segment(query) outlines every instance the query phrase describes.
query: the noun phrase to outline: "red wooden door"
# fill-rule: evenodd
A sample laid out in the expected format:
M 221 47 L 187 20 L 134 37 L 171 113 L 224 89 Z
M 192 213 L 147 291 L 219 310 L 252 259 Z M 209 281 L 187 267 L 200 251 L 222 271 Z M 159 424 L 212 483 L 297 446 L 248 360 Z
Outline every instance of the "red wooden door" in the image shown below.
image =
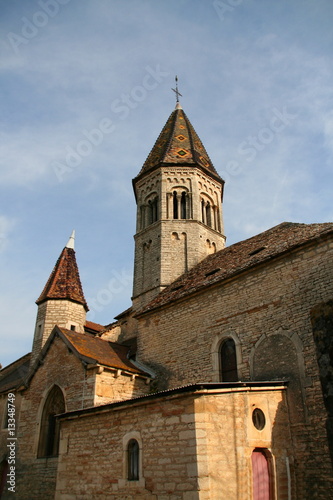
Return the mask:
M 271 500 L 270 491 L 270 487 L 269 468 L 267 459 L 265 455 L 262 451 L 256 450 L 252 454 L 252 465 L 253 487 L 253 500 Z

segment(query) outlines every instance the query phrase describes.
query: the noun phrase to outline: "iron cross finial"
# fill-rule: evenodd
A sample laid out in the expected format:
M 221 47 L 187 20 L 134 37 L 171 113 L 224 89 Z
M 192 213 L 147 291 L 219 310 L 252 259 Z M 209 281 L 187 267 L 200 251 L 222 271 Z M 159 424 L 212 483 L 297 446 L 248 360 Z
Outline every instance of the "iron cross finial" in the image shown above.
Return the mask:
M 175 92 L 176 96 L 176 101 L 178 104 L 179 100 L 179 96 L 183 96 L 182 95 L 178 90 L 178 79 L 177 74 L 175 78 L 176 85 L 176 89 L 171 89 Z

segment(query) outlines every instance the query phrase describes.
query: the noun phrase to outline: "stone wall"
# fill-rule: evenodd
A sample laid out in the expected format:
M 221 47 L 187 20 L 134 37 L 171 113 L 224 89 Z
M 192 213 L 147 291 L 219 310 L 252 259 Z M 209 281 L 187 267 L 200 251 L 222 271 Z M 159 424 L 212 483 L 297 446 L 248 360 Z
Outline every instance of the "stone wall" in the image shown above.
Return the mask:
M 292 419 L 292 437 L 296 452 L 296 478 L 299 498 L 327 498 L 328 489 L 332 490 L 332 471 L 328 450 L 324 416 L 326 415 L 322 394 L 310 319 L 310 310 L 321 301 L 329 300 L 333 295 L 333 242 L 322 237 L 314 244 L 274 260 L 224 283 L 145 315 L 139 318 L 138 353 L 140 361 L 149 364 L 159 375 L 159 388 L 166 389 L 190 383 L 217 381 L 219 377 L 219 347 L 225 338 L 232 337 L 236 342 L 239 380 L 247 380 L 264 378 L 277 379 L 290 379 L 288 402 Z
M 152 396 L 128 403 L 110 406 L 100 411 L 91 411 L 64 417 L 62 424 L 56 500 L 120 499 L 135 500 L 184 500 L 226 498 L 242 500 L 251 499 L 251 452 L 258 446 L 269 449 L 274 459 L 273 481 L 279 500 L 287 499 L 288 484 L 285 457 L 291 456 L 288 419 L 288 414 L 283 392 L 280 388 L 242 388 L 201 390 L 191 393 L 185 391 L 174 394 Z M 138 481 L 128 481 L 126 473 L 126 444 L 131 437 L 135 437 L 140 444 L 141 468 Z M 262 408 L 266 416 L 266 425 L 263 431 L 257 431 L 252 424 L 252 410 L 256 405 Z
M 96 373 L 94 404 L 95 406 L 115 401 L 120 401 L 126 399 L 130 399 L 149 393 L 149 377 L 145 378 L 140 375 L 132 374 L 128 372 L 124 372 L 120 370 L 107 368 L 97 368 Z
M 24 500 L 45 500 L 54 498 L 55 484 L 58 458 L 37 458 L 37 454 L 40 430 L 40 425 L 43 407 L 50 390 L 56 383 L 61 389 L 65 399 L 66 411 L 72 411 L 112 401 L 117 401 L 148 393 L 149 388 L 145 378 L 117 370 L 105 369 L 99 366 L 84 366 L 80 360 L 71 352 L 60 338 L 56 335 L 43 361 L 32 378 L 28 387 L 24 392 L 20 410 L 17 414 L 18 424 L 17 459 L 17 498 Z M 4 454 L 6 445 L 5 440 L 7 436 L 6 431 L 1 431 L 1 440 L 0 457 Z M 1 402 L 4 407 L 6 398 L 2 397 Z M 10 498 L 11 493 L 7 493 L 4 498 Z
M 137 201 L 137 229 L 135 237 L 135 257 L 133 294 L 134 298 L 133 305 L 136 311 L 153 298 L 161 290 L 186 271 L 198 263 L 209 254 L 224 248 L 225 242 L 221 201 L 222 195 L 222 188 L 221 184 L 197 168 L 179 167 L 163 167 L 139 180 L 136 185 Z M 146 206 L 148 198 L 153 195 L 158 198 L 157 218 L 155 222 L 146 224 L 142 222 L 142 209 Z M 173 218 L 173 192 L 182 193 L 186 193 L 186 218 Z M 202 214 L 202 201 L 209 203 L 211 214 L 211 222 L 203 221 Z
M 17 497 L 23 500 L 48 499 L 54 498 L 55 481 L 57 468 L 57 458 L 37 458 L 37 453 L 39 437 L 40 421 L 45 400 L 51 388 L 56 384 L 62 389 L 65 399 L 67 411 L 93 405 L 94 378 L 89 372 L 87 379 L 83 365 L 67 348 L 61 339 L 56 337 L 53 342 L 42 365 L 38 369 L 30 382 L 30 386 L 24 393 L 24 397 L 22 402 L 19 423 L 17 465 Z
M 333 300 L 319 304 L 311 312 L 311 320 L 313 329 L 313 333 L 316 346 L 317 358 L 320 374 L 320 378 L 324 401 L 327 413 L 326 424 L 327 434 L 330 450 L 332 464 L 333 462 Z
M 50 299 L 38 305 L 38 307 L 32 352 L 31 367 L 50 335 L 53 329 L 56 325 L 70 330 L 72 325 L 75 326 L 75 330 L 79 332 L 84 332 L 84 327 L 86 320 L 86 312 L 83 305 L 67 300 L 52 300 Z
M 223 395 L 210 394 L 195 400 L 196 442 L 197 446 L 200 499 L 214 499 L 223 498 L 244 500 L 252 498 L 251 494 L 252 482 L 251 457 L 254 449 L 265 450 L 271 461 L 271 483 L 272 497 L 281 500 L 301 499 L 295 495 L 295 483 L 293 475 L 293 454 L 289 424 L 289 416 L 285 396 L 282 391 L 263 387 L 250 390 L 246 388 L 232 391 L 225 389 Z M 266 422 L 262 430 L 257 430 L 253 423 L 252 414 L 255 409 L 260 409 L 264 414 Z

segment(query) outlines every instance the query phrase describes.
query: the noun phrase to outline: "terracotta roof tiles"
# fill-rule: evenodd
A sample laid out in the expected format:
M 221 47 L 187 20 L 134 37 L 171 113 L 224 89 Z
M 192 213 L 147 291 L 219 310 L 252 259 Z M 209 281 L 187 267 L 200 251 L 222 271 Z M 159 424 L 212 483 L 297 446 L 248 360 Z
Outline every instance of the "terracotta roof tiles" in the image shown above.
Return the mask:
M 94 337 L 89 334 L 80 333 L 63 328 L 57 327 L 62 335 L 70 344 L 74 349 L 78 355 L 86 361 L 92 363 L 97 363 L 105 366 L 128 371 L 133 373 L 142 374 L 144 373 L 139 369 L 127 358 L 131 347 L 104 340 L 98 337 Z
M 81 283 L 78 269 L 76 261 L 75 252 L 73 248 L 65 247 L 57 261 L 55 266 L 41 294 L 36 303 L 39 304 L 49 299 L 66 299 L 81 304 L 88 310 Z
M 228 279 L 244 271 L 307 243 L 333 233 L 333 223 L 313 224 L 302 224 L 285 222 L 253 237 L 235 244 L 207 257 L 192 269 L 183 275 L 166 288 L 142 310 L 137 315 L 143 314 L 189 295 L 214 284 Z
M 84 326 L 85 331 L 88 333 L 100 333 L 105 330 L 105 326 L 102 325 L 94 322 L 90 321 L 87 320 Z
M 200 139 L 182 108 L 179 105 L 171 114 L 161 132 L 137 177 L 133 180 L 135 181 L 147 172 L 157 168 L 162 165 L 181 165 L 196 166 L 208 172 L 221 182 L 223 181 L 217 172 L 204 147 Z

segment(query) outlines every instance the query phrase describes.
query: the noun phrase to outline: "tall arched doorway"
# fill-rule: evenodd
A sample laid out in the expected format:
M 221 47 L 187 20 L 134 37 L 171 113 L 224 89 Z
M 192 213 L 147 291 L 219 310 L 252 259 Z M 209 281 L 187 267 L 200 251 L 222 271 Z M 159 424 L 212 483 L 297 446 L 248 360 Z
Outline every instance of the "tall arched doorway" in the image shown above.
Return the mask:
M 273 500 L 272 489 L 271 465 L 269 459 L 270 455 L 268 450 L 262 449 L 255 449 L 252 454 L 251 460 L 252 462 L 252 474 L 253 496 L 253 500 Z
M 48 457 L 57 456 L 58 454 L 59 435 L 60 431 L 59 423 L 56 418 L 56 415 L 65 412 L 65 402 L 63 394 L 59 386 L 54 385 L 47 397 L 44 406 L 41 419 L 41 425 L 37 457 Z

